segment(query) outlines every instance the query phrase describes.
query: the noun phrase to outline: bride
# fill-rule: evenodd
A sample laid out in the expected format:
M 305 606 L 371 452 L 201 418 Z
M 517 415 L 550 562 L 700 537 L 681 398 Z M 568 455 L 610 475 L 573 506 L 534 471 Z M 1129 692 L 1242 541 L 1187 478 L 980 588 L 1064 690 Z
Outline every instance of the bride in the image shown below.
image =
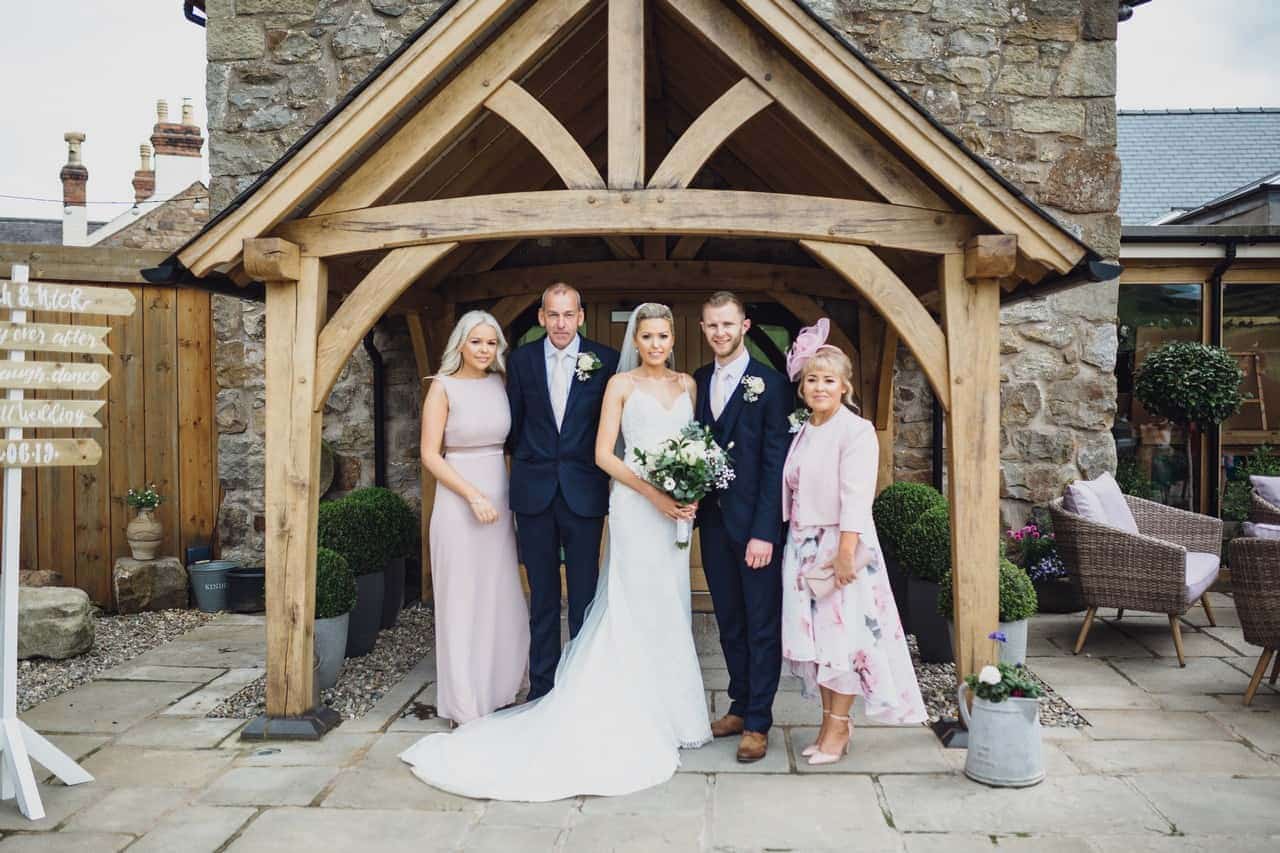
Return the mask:
M 596 464 L 613 478 L 604 566 L 582 629 L 562 654 L 552 691 L 540 699 L 475 720 L 450 733 L 428 735 L 400 755 L 420 779 L 436 787 L 469 797 L 521 801 L 548 801 L 579 795 L 622 795 L 667 781 L 680 764 L 679 749 L 700 747 L 711 739 L 706 699 L 691 631 L 689 552 L 674 545 L 674 519 L 693 517 L 696 506 L 683 506 L 640 478 L 627 464 L 633 448 L 652 449 L 693 420 L 695 386 L 691 377 L 671 370 L 675 325 L 669 307 L 645 302 L 630 315 L 618 373 L 608 382 L 596 442 Z M 626 449 L 621 459 L 615 451 L 620 434 Z

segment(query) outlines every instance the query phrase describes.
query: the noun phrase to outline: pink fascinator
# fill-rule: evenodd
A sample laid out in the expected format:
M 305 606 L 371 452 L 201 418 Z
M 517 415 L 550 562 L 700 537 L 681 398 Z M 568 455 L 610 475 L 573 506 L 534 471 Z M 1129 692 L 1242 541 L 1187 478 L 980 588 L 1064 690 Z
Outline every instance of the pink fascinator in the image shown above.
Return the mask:
M 825 346 L 829 332 L 829 320 L 825 317 L 819 319 L 814 325 L 801 329 L 787 354 L 786 366 L 789 377 L 792 382 L 797 380 L 809 359 Z

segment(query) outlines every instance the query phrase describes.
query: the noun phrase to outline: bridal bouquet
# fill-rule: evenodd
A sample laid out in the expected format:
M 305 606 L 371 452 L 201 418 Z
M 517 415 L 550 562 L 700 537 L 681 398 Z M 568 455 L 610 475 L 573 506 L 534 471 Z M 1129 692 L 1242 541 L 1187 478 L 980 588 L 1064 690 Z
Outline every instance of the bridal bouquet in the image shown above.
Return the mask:
M 727 452 L 716 443 L 710 429 L 696 422 L 690 422 L 674 437 L 663 442 L 655 449 L 647 451 L 634 447 L 634 468 L 638 475 L 682 504 L 687 504 L 699 501 L 712 491 L 725 489 L 735 477 Z M 692 532 L 692 521 L 681 519 L 676 521 L 676 545 L 681 548 L 688 548 Z

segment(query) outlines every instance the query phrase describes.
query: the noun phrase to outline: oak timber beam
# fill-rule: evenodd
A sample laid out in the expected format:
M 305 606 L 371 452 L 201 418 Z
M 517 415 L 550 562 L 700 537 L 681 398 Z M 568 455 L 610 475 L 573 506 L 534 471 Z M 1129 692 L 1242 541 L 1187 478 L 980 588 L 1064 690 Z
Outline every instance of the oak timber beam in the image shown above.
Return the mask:
M 708 238 L 704 236 L 691 236 L 680 237 L 670 252 L 670 259 L 675 260 L 690 260 L 694 259 Z
M 421 506 L 420 517 L 420 579 L 421 601 L 427 602 L 432 592 L 430 553 L 430 519 L 436 485 L 435 479 L 420 458 L 419 466 Z M 434 372 L 431 364 L 430 349 L 425 326 L 420 313 L 412 312 L 405 316 L 419 378 L 420 401 L 425 401 L 430 375 Z
M 504 330 L 532 305 L 540 300 L 542 291 L 507 296 L 490 308 L 490 313 Z
M 316 371 L 313 406 L 314 412 L 322 412 L 329 393 L 355 347 L 405 290 L 434 264 L 458 246 L 455 242 L 406 247 L 390 251 L 347 297 L 320 333 L 316 351 Z
M 812 325 L 822 318 L 827 317 L 829 321 L 828 343 L 838 348 L 850 358 L 853 364 L 855 377 L 859 375 L 860 355 L 858 349 L 843 331 L 811 297 L 785 289 L 779 288 L 767 291 L 767 295 L 791 313 L 805 325 Z
M 724 54 L 777 102 L 779 106 L 812 132 L 846 165 L 889 202 L 939 210 L 951 210 L 950 206 L 913 172 L 901 163 L 868 132 L 793 66 L 790 57 L 784 56 L 756 34 L 720 0 L 664 0 L 663 4 L 675 17 Z
M 698 172 L 727 138 L 743 124 L 773 102 L 772 98 L 750 79 L 744 78 L 724 93 L 703 112 L 681 136 L 655 171 L 647 186 L 652 189 L 688 187 Z
M 946 417 L 948 433 L 947 450 L 951 515 L 951 546 L 955 625 L 956 676 L 962 678 L 997 660 L 996 642 L 987 636 L 996 630 L 999 617 L 1000 463 L 999 286 L 996 278 L 966 279 L 965 265 L 982 264 L 980 259 L 966 260 L 964 253 L 944 256 L 939 263 L 939 287 L 942 297 L 950 373 L 951 405 Z
M 840 275 L 885 318 L 917 358 L 941 406 L 950 410 L 950 386 L 948 370 L 947 340 L 942 330 L 903 281 L 870 250 L 860 246 L 821 241 L 801 240 L 801 246 L 830 269 Z
M 121 248 L 110 248 L 17 243 L 0 243 L 0 278 L 12 279 L 12 264 L 27 264 L 31 280 L 147 285 L 147 281 L 141 275 L 141 270 L 160 266 L 170 257 L 170 252 Z
M 633 189 L 645 186 L 645 0 L 608 0 L 608 153 L 608 186 L 614 189 Z
M 708 190 L 564 190 L 429 200 L 308 217 L 281 224 L 277 235 L 299 244 L 307 255 L 326 257 L 426 243 L 507 239 L 534 236 L 590 236 L 692 234 L 789 239 L 808 239 L 886 247 L 935 254 L 957 251 L 977 230 L 978 222 L 971 216 L 873 202 L 794 195 Z
M 778 0 L 739 0 L 741 7 L 789 49 L 934 178 L 1000 232 L 1017 235 L 1019 251 L 1033 262 L 1065 275 L 1085 256 L 1085 247 L 999 183 L 971 155 L 920 114 L 919 110 L 795 4 Z M 712 0 L 667 0 L 670 4 L 708 3 Z
M 255 279 L 263 281 L 297 281 L 300 276 L 300 251 L 297 245 L 278 238 L 256 238 L 244 240 L 243 261 L 245 271 Z

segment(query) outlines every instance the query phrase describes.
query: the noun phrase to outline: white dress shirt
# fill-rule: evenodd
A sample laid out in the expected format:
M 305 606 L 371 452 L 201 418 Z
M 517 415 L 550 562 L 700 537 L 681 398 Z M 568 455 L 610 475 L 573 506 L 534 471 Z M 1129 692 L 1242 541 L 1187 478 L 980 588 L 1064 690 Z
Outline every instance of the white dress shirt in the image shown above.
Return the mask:
M 738 356 L 732 361 L 723 365 L 717 360 L 714 369 L 709 390 L 713 416 L 718 419 L 741 383 L 750 360 L 749 352 L 744 345 Z M 723 398 L 720 411 L 716 411 L 718 383 L 725 383 L 723 390 Z
M 562 413 L 567 406 L 568 395 L 575 377 L 576 363 L 581 347 L 581 337 L 577 334 L 563 350 L 556 349 L 548 336 L 544 338 L 544 359 L 548 389 L 552 396 L 553 411 Z M 557 368 L 565 371 L 563 384 L 562 399 L 558 400 L 554 399 L 556 386 L 554 372 Z M 557 356 L 563 357 L 564 353 L 569 356 L 567 363 L 557 360 Z

